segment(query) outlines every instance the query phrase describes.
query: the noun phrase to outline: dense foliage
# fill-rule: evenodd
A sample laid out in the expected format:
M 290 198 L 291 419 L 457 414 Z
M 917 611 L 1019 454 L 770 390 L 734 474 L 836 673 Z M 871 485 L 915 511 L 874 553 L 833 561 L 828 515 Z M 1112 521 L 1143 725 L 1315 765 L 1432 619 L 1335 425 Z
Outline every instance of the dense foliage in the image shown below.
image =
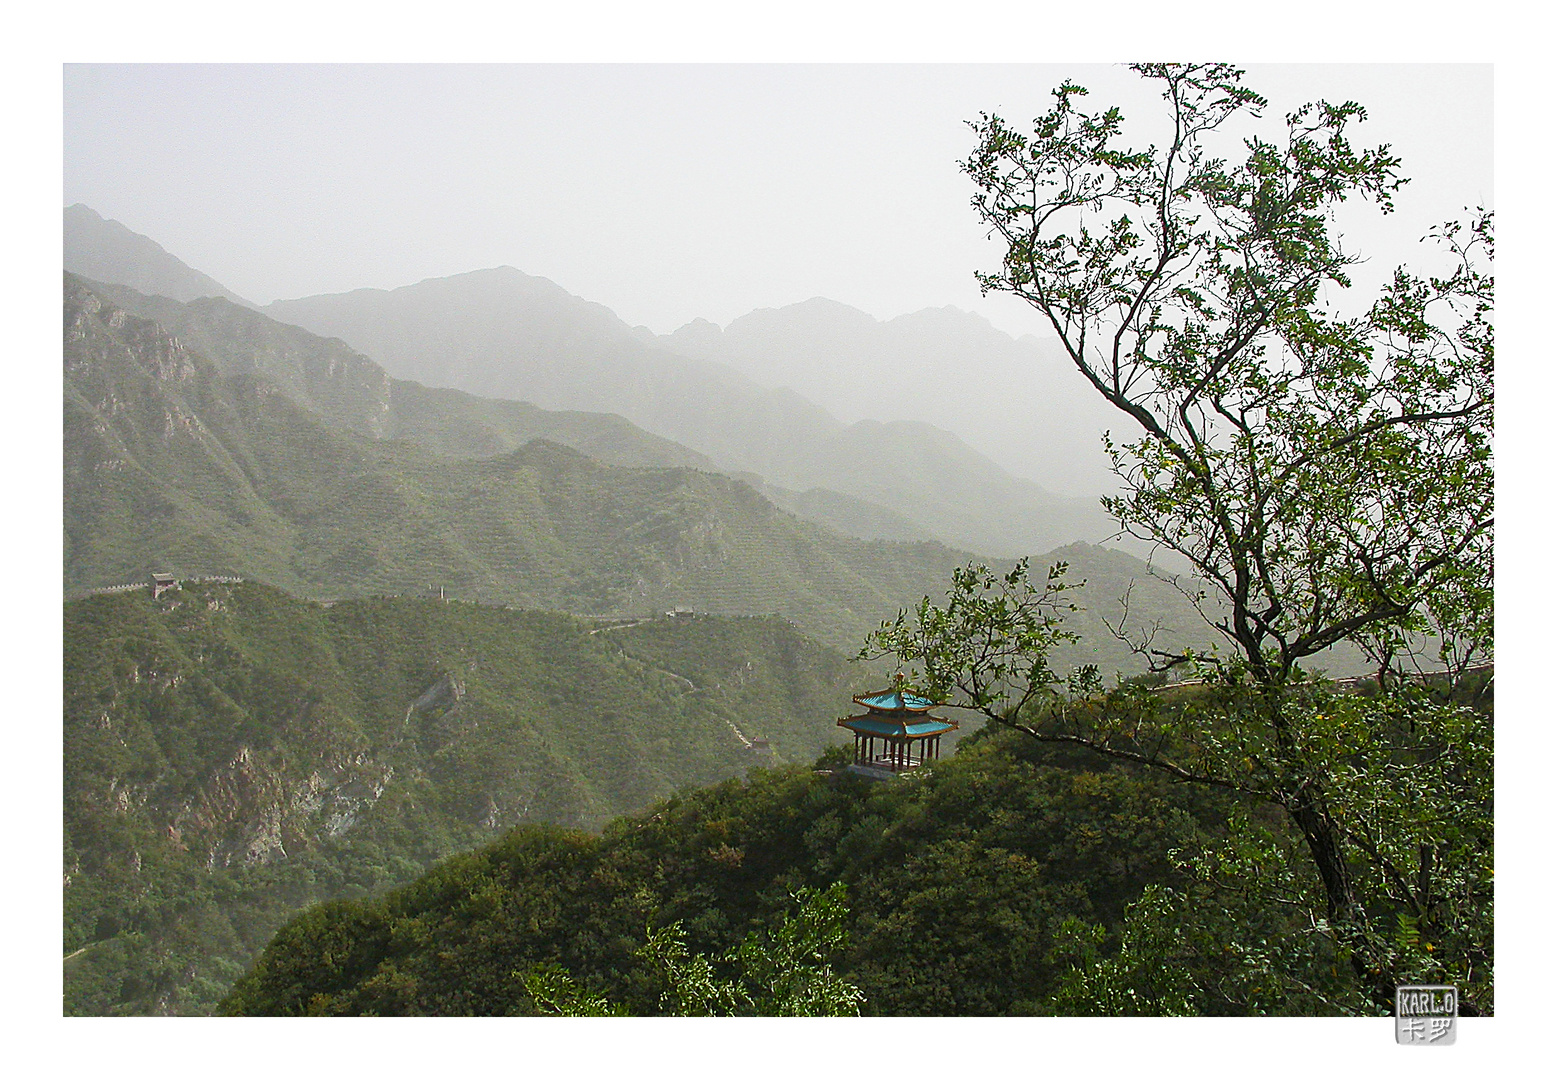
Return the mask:
M 1230 798 L 1113 767 L 1096 772 L 1067 752 L 1046 750 L 995 730 L 965 739 L 954 756 L 907 780 L 876 784 L 845 773 L 792 768 L 765 770 L 660 803 L 650 811 L 614 822 L 598 836 L 525 826 L 477 853 L 448 860 L 418 882 L 381 898 L 312 908 L 281 931 L 223 1006 L 239 1013 L 526 1014 L 537 1011 L 521 976 L 541 965 L 559 965 L 590 995 L 648 1015 L 666 1012 L 663 981 L 642 954 L 649 931 L 680 924 L 690 953 L 719 957 L 738 947 L 750 933 L 781 926 L 796 889 L 841 886 L 848 896 L 848 941 L 833 970 L 863 993 L 866 1014 L 986 1015 L 1048 1012 L 1070 961 L 1055 952 L 1067 917 L 1115 928 L 1146 883 L 1186 884 L 1166 853 L 1218 832 Z
M 1075 723 L 1071 730 L 1120 748 L 1123 723 L 1133 726 L 1135 750 L 1171 739 L 1183 756 L 1158 753 L 1153 763 L 1185 768 L 1210 781 L 1243 792 L 1250 808 L 1231 815 L 1224 840 L 1180 857 L 1191 884 L 1151 890 L 1129 914 L 1119 952 L 1100 964 L 1083 936 L 1071 1005 L 1079 1011 L 1116 1012 L 1121 993 L 1135 996 L 1137 1013 L 1150 1001 L 1179 1000 L 1181 1012 L 1205 1011 L 1207 997 L 1232 996 L 1257 1006 L 1303 996 L 1322 1013 L 1379 1014 L 1389 1012 L 1394 986 L 1449 983 L 1459 988 L 1463 1014 L 1491 1014 L 1494 1005 L 1492 719 L 1485 709 L 1446 699 L 1445 686 L 1414 686 L 1386 694 L 1340 695 L 1314 684 L 1285 695 L 1282 711 L 1302 734 L 1301 765 L 1325 784 L 1327 819 L 1342 838 L 1338 847 L 1356 904 L 1337 918 L 1311 843 L 1293 826 L 1286 778 L 1258 738 L 1266 710 L 1242 688 L 1221 685 L 1207 689 L 1195 707 L 1174 718 L 1117 692 L 1097 708 L 1104 721 Z
M 705 617 L 624 625 L 458 603 L 402 599 L 342 601 L 327 609 L 256 584 L 190 584 L 153 602 L 147 591 L 73 601 L 65 607 L 65 929 L 67 1012 L 207 1011 L 279 924 L 306 904 L 332 897 L 364 897 L 413 879 L 442 856 L 469 849 L 516 822 L 541 821 L 588 829 L 684 786 L 740 774 L 755 762 L 809 760 L 840 736 L 827 720 L 846 699 L 857 674 L 841 655 L 807 640 L 779 619 Z
M 772 934 L 754 930 L 716 962 L 701 954 L 691 955 L 686 946 L 686 933 L 681 923 L 647 929 L 645 944 L 634 954 L 650 966 L 651 977 L 664 984 L 659 1004 L 677 1016 L 858 1016 L 862 993 L 834 972 L 831 962 L 847 942 L 847 912 L 841 883 L 824 890 L 801 888 L 792 895 L 798 906 Z M 627 1010 L 585 990 L 558 965 L 540 965 L 524 975 L 524 989 L 542 1012 L 560 1015 L 627 1015 Z M 720 967 L 735 969 L 731 977 L 720 973 Z
M 933 699 L 975 710 L 993 723 L 1042 745 L 1063 746 L 1153 770 L 1181 782 L 1236 794 L 1266 816 L 1233 815 L 1225 842 L 1192 854 L 1182 866 L 1201 887 L 1188 891 L 1158 890 L 1144 897 L 1125 951 L 1101 967 L 1085 932 L 1071 933 L 1084 975 L 1071 987 L 1070 1008 L 1106 1011 L 1120 1005 L 1123 990 L 1141 990 L 1132 1011 L 1148 1011 L 1163 999 L 1188 1012 L 1206 1008 L 1207 987 L 1232 982 L 1215 994 L 1253 1001 L 1275 1000 L 1296 989 L 1338 1011 L 1375 1012 L 1391 1008 L 1394 986 L 1426 980 L 1459 985 L 1463 1011 L 1490 1011 L 1492 1004 L 1492 736 L 1490 671 L 1447 673 L 1428 681 L 1391 680 L 1367 695 L 1350 694 L 1299 672 L 1279 685 L 1260 684 L 1240 665 L 1205 665 L 1198 683 L 1152 691 L 1133 681 L 1107 691 L 1095 667 L 1057 672 L 1049 652 L 1068 636 L 1066 566 L 1056 563 L 1038 586 L 1022 564 L 1002 576 L 975 565 L 956 572 L 944 606 L 925 601 L 881 628 L 863 654 L 895 657 L 910 669 L 906 684 Z M 1196 970 L 1180 953 L 1195 937 L 1243 951 L 1234 971 Z M 1276 953 L 1269 919 L 1279 910 L 1300 916 L 1305 933 L 1293 936 Z M 1268 812 L 1284 814 L 1293 829 L 1274 829 Z M 1163 927 L 1181 928 L 1182 940 L 1163 938 Z M 1150 940 L 1167 949 L 1153 954 L 1141 942 Z

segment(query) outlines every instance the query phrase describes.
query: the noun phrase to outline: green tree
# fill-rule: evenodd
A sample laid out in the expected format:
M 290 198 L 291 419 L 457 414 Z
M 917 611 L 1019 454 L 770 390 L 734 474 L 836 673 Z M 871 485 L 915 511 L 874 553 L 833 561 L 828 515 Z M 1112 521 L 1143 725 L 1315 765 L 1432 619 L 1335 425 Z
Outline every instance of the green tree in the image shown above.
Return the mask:
M 843 884 L 837 883 L 824 890 L 801 888 L 791 895 L 798 907 L 770 935 L 754 931 L 722 957 L 719 965 L 703 954 L 690 955 L 681 922 L 648 930 L 646 943 L 636 952 L 663 987 L 660 1006 L 676 1016 L 758 1015 L 779 1016 L 820 1016 L 859 1015 L 862 993 L 833 970 L 832 959 L 846 946 L 848 914 Z M 542 965 L 523 974 L 525 989 L 540 1010 L 554 1015 L 577 1016 L 626 1015 L 626 1009 L 584 989 L 559 965 Z M 734 967 L 736 974 L 728 979 L 719 973 L 719 966 Z
M 1307 105 L 1288 115 L 1280 138 L 1246 137 L 1236 163 L 1231 127 L 1259 119 L 1266 104 L 1230 66 L 1148 64 L 1134 70 L 1162 86 L 1171 138 L 1141 151 L 1124 146 L 1122 113 L 1082 109 L 1083 88 L 1067 82 L 1054 92 L 1054 104 L 1025 135 L 989 113 L 972 125 L 980 141 L 963 166 L 978 188 L 972 205 L 1008 249 L 998 272 L 979 275 L 983 289 L 1017 294 L 1047 317 L 1076 369 L 1137 431 L 1106 442 L 1122 491 L 1104 502 L 1127 532 L 1182 557 L 1194 572 L 1176 580 L 1230 645 L 1231 653 L 1164 655 L 1146 638 L 1135 644 L 1158 668 L 1193 663 L 1212 685 L 1173 707 L 1126 687 L 1093 704 L 1075 703 L 1045 660 L 1062 635 L 1063 579 L 1054 573 L 1040 590 L 1020 566 L 1005 578 L 973 566 L 955 578 L 946 609 L 926 604 L 877 633 L 872 647 L 918 664 L 923 686 L 1043 741 L 1074 743 L 1278 806 L 1302 840 L 1316 927 L 1381 1009 L 1408 968 L 1398 928 L 1434 945 L 1456 940 L 1470 1007 L 1490 983 L 1490 801 L 1489 720 L 1482 714 L 1424 697 L 1399 668 L 1431 633 L 1454 682 L 1491 657 L 1493 335 L 1490 214 L 1434 234 L 1454 265 L 1440 277 L 1400 270 L 1362 314 L 1340 314 L 1326 298 L 1345 295 L 1352 256 L 1328 228 L 1332 210 L 1347 198 L 1371 199 L 1387 212 L 1403 178 L 1389 149 L 1354 150 L 1346 129 L 1366 114 L 1357 103 Z M 1343 640 L 1363 646 L 1379 661 L 1382 698 L 1344 701 L 1306 681 L 1300 662 Z
M 1028 137 L 991 115 L 974 124 L 980 144 L 963 166 L 979 189 L 973 206 L 1008 246 L 1001 271 L 979 275 L 983 289 L 1012 292 L 1045 314 L 1079 373 L 1140 429 L 1139 438 L 1107 443 L 1125 492 L 1105 503 L 1130 533 L 1185 557 L 1218 606 L 1208 614 L 1260 680 L 1279 683 L 1299 661 L 1336 642 L 1413 624 L 1451 584 L 1487 574 L 1492 531 L 1492 279 L 1481 266 L 1493 242 L 1490 214 L 1438 234 L 1458 262 L 1449 276 L 1422 278 L 1401 268 L 1367 313 L 1343 318 L 1323 298 L 1348 288 L 1347 269 L 1357 262 L 1328 230 L 1328 214 L 1349 196 L 1375 199 L 1386 212 L 1403 180 L 1387 147 L 1357 153 L 1345 139 L 1348 125 L 1366 115 L 1356 103 L 1308 105 L 1288 116 L 1281 142 L 1249 137 L 1239 165 L 1213 155 L 1221 128 L 1240 114 L 1258 116 L 1266 103 L 1226 66 L 1138 65 L 1137 71 L 1162 84 L 1174 135 L 1166 147 L 1119 148 L 1123 118 L 1116 108 L 1092 115 L 1077 105 L 1085 90 L 1066 83 Z

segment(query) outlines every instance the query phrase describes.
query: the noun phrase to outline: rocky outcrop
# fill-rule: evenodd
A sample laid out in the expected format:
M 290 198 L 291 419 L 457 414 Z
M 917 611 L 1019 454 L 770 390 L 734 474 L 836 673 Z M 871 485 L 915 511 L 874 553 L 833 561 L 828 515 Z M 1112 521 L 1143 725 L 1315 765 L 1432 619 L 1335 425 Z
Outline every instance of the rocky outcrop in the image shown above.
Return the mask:
M 268 863 L 288 857 L 289 852 L 347 832 L 382 795 L 393 779 L 395 769 L 363 752 L 341 761 L 330 762 L 300 778 L 290 777 L 244 745 L 227 766 L 217 771 L 166 826 L 169 837 L 186 850 L 196 843 L 205 847 L 207 867 Z
M 431 717 L 436 717 L 456 708 L 465 694 L 465 685 L 451 673 L 445 675 L 426 689 L 408 709 L 407 720 L 418 714 Z

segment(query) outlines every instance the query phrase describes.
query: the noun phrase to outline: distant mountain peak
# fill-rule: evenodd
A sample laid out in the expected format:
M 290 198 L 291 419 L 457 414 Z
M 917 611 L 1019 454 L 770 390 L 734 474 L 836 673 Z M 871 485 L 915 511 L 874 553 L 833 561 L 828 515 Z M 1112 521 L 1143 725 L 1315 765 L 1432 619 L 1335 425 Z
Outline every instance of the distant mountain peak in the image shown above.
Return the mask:
M 781 310 L 797 309 L 815 311 L 828 311 L 853 316 L 864 316 L 872 321 L 880 321 L 865 311 L 839 301 L 820 296 L 815 296 L 799 303 L 792 304 Z
M 779 307 L 759 308 L 735 320 L 726 328 L 727 332 L 753 327 L 785 326 L 855 330 L 876 327 L 880 322 L 873 315 L 847 304 L 821 296 L 817 296 L 803 301 Z
M 163 296 L 183 302 L 205 297 L 219 297 L 252 309 L 255 305 L 208 276 L 190 267 L 150 238 L 135 232 L 116 220 L 105 218 L 84 203 L 76 203 L 64 209 L 64 269 L 89 279 L 115 285 L 124 285 L 148 296 Z
M 904 314 L 887 321 L 888 325 L 903 325 L 916 323 L 975 328 L 982 332 L 992 332 L 1005 337 L 1010 336 L 994 327 L 986 317 L 978 313 L 959 308 L 954 305 L 944 305 L 937 307 L 927 307 Z
M 696 318 L 663 338 L 663 343 L 671 349 L 693 357 L 706 358 L 712 353 L 717 352 L 724 333 L 718 325 L 703 318 Z

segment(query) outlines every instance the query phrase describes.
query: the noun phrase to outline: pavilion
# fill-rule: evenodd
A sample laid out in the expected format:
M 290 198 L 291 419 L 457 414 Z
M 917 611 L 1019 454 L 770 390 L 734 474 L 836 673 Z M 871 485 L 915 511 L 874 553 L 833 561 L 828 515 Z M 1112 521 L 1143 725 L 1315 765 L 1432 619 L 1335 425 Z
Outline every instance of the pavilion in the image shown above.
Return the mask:
M 931 715 L 929 711 L 935 703 L 926 698 L 903 691 L 900 673 L 891 688 L 870 694 L 855 696 L 852 701 L 866 710 L 864 714 L 838 719 L 837 725 L 853 731 L 855 739 L 855 760 L 849 771 L 871 776 L 898 775 L 938 759 L 941 735 L 958 727 L 958 722 Z

